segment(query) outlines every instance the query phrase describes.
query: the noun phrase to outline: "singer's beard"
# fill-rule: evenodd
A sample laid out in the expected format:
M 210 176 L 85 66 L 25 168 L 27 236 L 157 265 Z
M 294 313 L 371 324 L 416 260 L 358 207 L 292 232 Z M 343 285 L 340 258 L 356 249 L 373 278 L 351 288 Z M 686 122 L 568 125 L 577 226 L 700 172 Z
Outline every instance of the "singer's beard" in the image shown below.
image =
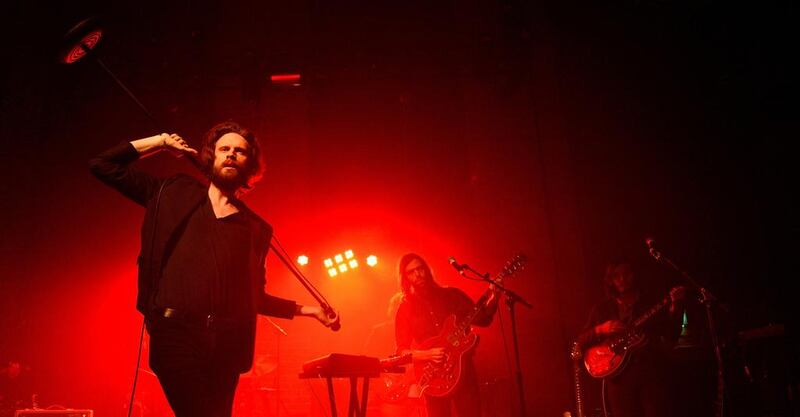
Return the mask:
M 246 184 L 246 176 L 242 174 L 243 168 L 236 166 L 235 169 L 224 169 L 228 167 L 214 167 L 211 173 L 210 180 L 213 183 L 219 188 L 228 192 L 236 192 Z

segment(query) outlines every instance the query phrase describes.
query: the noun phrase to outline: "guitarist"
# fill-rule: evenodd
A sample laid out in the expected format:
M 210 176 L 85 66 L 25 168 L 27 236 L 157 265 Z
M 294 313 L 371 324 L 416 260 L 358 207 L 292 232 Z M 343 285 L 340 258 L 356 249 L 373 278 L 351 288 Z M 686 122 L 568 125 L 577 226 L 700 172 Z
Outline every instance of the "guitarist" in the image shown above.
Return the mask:
M 659 313 L 644 324 L 642 329 L 648 340 L 646 345 L 630 353 L 632 356 L 622 372 L 614 376 L 606 378 L 607 394 L 611 411 L 614 417 L 664 417 L 672 415 L 669 410 L 671 384 L 667 366 L 669 359 L 667 353 L 679 330 L 679 322 L 672 319 L 678 315 L 673 313 L 681 310 L 675 306 L 684 299 L 685 290 L 682 286 L 670 289 L 670 299 L 669 314 Z M 658 302 L 660 295 L 652 297 L 640 287 L 630 263 L 623 260 L 609 262 L 606 267 L 604 283 L 608 297 L 594 307 L 584 330 L 579 336 L 577 341 L 585 348 L 610 336 L 626 331 L 629 324 L 645 311 Z
M 410 253 L 403 256 L 398 263 L 399 281 L 403 297 L 396 315 L 395 330 L 398 355 L 411 353 L 413 361 L 442 361 L 444 357 L 444 349 L 439 347 L 423 350 L 414 350 L 412 346 L 440 334 L 442 325 L 451 314 L 460 319 L 470 314 L 475 306 L 471 298 L 458 288 L 444 287 L 435 282 L 430 268 L 423 258 L 416 254 Z M 480 397 L 478 380 L 472 358 L 472 352 L 469 352 L 465 361 L 461 379 L 453 393 L 446 397 L 436 397 L 424 395 L 428 417 L 451 417 L 451 404 L 455 409 L 458 417 L 479 417 L 481 413 Z M 489 326 L 498 307 L 498 297 L 493 291 L 486 301 L 486 305 L 472 324 L 480 326 Z

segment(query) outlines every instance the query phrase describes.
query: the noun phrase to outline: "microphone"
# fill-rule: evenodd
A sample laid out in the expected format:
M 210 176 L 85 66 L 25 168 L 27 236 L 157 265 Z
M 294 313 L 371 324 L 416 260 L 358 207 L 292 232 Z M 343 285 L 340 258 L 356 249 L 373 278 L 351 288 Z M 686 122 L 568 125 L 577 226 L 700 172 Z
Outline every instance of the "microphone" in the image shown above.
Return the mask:
M 451 256 L 451 257 L 448 258 L 448 261 L 453 268 L 456 269 L 457 272 L 463 276 L 464 274 L 465 265 L 459 264 L 457 262 L 455 258 Z
M 655 240 L 651 237 L 647 236 L 645 239 L 646 246 L 649 248 L 650 255 L 654 257 L 657 261 L 661 261 L 661 255 L 655 248 Z

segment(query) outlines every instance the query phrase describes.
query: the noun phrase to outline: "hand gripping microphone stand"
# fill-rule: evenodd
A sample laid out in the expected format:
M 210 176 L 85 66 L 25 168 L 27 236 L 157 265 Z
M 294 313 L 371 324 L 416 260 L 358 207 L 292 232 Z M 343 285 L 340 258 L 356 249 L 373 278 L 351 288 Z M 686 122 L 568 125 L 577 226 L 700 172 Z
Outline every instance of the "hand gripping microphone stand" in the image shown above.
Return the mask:
M 334 331 L 340 330 L 340 318 L 324 297 L 302 273 L 293 262 L 289 261 L 289 257 L 277 238 L 273 235 L 272 241 L 270 243 L 270 247 L 276 256 L 297 279 L 319 304 L 328 318 L 334 321 L 328 326 Z
M 511 319 L 513 344 L 516 363 L 515 364 L 515 373 L 518 395 L 520 403 L 520 416 L 527 417 L 524 392 L 523 377 L 521 367 L 516 318 L 515 311 L 515 306 L 517 302 L 532 310 L 533 306 L 518 294 L 502 285 L 491 278 L 489 272 L 482 274 L 476 271 L 467 264 L 461 264 L 459 265 L 454 265 L 459 272 L 468 271 L 475 275 L 478 279 L 494 285 L 506 298 L 506 303 L 509 309 Z M 479 300 L 480 304 L 486 300 Z
M 700 301 L 705 307 L 711 340 L 716 360 L 717 374 L 717 381 L 715 405 L 714 413 L 715 417 L 723 417 L 725 390 L 724 367 L 719 338 L 713 311 L 714 303 L 724 310 L 728 310 L 719 301 L 717 297 L 706 288 L 698 284 L 687 272 L 683 270 L 669 258 L 665 256 L 655 248 L 653 238 L 647 238 L 646 243 L 649 249 L 651 256 L 659 263 L 668 267 L 676 272 L 693 288 L 697 289 L 700 294 Z

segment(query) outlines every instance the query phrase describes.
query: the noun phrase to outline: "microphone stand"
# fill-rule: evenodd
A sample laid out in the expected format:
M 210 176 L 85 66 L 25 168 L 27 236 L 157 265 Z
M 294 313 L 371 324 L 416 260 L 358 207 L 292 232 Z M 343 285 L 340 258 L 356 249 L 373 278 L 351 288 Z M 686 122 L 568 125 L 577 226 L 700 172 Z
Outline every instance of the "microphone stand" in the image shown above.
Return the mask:
M 276 239 L 273 235 L 273 239 L 270 243 L 271 252 L 275 254 L 278 258 L 312 296 L 318 303 L 328 317 L 336 320 L 330 325 L 331 330 L 336 331 L 340 330 L 340 323 L 339 318 L 334 310 L 323 296 L 308 280 L 297 268 L 294 264 L 289 261 L 283 252 L 283 248 L 275 245 Z
M 715 417 L 723 417 L 724 407 L 725 386 L 723 361 L 716 323 L 712 308 L 715 303 L 726 312 L 727 308 L 719 302 L 718 298 L 706 288 L 700 285 L 685 271 L 678 266 L 669 258 L 662 255 L 656 248 L 650 247 L 650 253 L 657 262 L 667 266 L 680 274 L 685 281 L 692 287 L 698 290 L 700 294 L 700 301 L 705 307 L 711 340 L 715 356 L 717 369 L 717 383 L 715 407 L 714 413 Z
M 473 269 L 465 263 L 462 268 L 477 276 L 480 280 L 488 282 L 493 285 L 505 296 L 511 319 L 512 337 L 515 357 L 516 361 L 515 366 L 515 373 L 518 395 L 520 403 L 520 416 L 527 417 L 524 392 L 523 377 L 520 361 L 520 355 L 515 308 L 517 302 L 532 310 L 533 306 L 518 294 L 502 285 L 491 278 L 489 273 L 481 274 Z

